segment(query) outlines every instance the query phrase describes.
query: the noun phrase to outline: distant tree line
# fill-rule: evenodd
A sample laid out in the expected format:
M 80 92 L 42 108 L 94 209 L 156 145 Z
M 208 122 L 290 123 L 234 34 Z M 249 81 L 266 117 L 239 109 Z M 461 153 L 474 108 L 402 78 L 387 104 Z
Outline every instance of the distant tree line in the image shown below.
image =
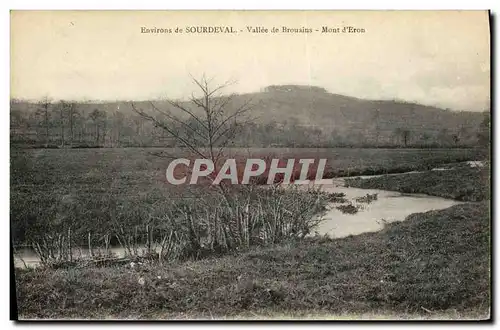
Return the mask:
M 35 109 L 27 110 L 16 106 L 16 100 L 11 101 L 10 132 L 12 145 L 31 147 L 74 147 L 176 147 L 179 143 L 162 129 L 143 119 L 136 113 L 117 110 L 111 111 L 102 111 L 97 104 L 89 108 L 88 103 L 83 108 L 81 103 L 64 101 L 52 102 L 47 97 L 36 104 Z M 347 130 L 339 130 L 335 128 L 309 126 L 299 123 L 297 119 L 290 118 L 279 123 L 275 121 L 261 123 L 256 121 L 247 123 L 240 129 L 240 133 L 234 140 L 233 147 L 430 147 L 462 147 L 487 146 L 490 142 L 490 116 L 486 111 L 484 121 L 475 129 L 458 127 L 454 130 L 444 128 L 438 131 L 417 130 L 406 127 L 399 127 L 383 130 L 379 127 L 363 127 Z M 186 129 L 183 125 L 173 123 L 173 127 L 179 131 Z

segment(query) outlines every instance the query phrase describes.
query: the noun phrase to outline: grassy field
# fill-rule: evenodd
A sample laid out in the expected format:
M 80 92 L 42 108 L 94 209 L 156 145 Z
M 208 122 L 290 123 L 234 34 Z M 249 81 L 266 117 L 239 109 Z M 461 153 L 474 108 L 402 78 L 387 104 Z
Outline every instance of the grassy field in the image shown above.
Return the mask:
M 279 318 L 303 317 L 308 318 L 345 318 L 351 315 L 370 315 L 374 318 L 393 316 L 417 318 L 470 317 L 487 318 L 490 304 L 490 249 L 490 221 L 488 203 L 458 205 L 445 210 L 412 215 L 405 222 L 389 224 L 382 232 L 364 234 L 335 240 L 321 238 L 293 241 L 270 248 L 253 249 L 244 253 L 193 262 L 175 263 L 167 266 L 149 265 L 76 269 L 16 271 L 18 306 L 21 318 Z
M 31 185 L 37 185 L 38 189 L 51 189 L 56 185 L 62 189 L 77 186 L 83 193 L 88 188 L 124 188 L 132 186 L 135 194 L 158 187 L 164 187 L 164 175 L 170 160 L 152 155 L 164 149 L 147 148 L 103 149 L 11 149 L 11 181 L 12 187 Z M 482 159 L 486 156 L 483 149 L 359 149 L 355 148 L 333 149 L 290 149 L 266 148 L 264 149 L 241 149 L 228 151 L 228 157 L 274 157 L 284 159 L 297 158 L 327 158 L 327 166 L 324 175 L 335 176 L 403 172 L 431 168 L 438 165 L 462 161 Z M 180 157 L 185 156 L 181 153 L 166 150 Z
M 30 195 L 52 195 L 69 199 L 89 195 L 96 199 L 104 195 L 118 195 L 125 199 L 145 199 L 158 200 L 177 197 L 184 191 L 186 187 L 176 187 L 165 184 L 165 172 L 170 160 L 152 155 L 155 149 L 126 148 L 128 149 L 65 149 L 11 150 L 11 197 L 14 202 L 24 199 Z M 276 149 L 229 150 L 229 156 L 235 155 L 239 157 L 275 157 L 283 159 L 298 158 L 324 158 L 328 159 L 324 177 L 330 177 L 350 175 L 394 173 L 426 169 L 443 164 L 484 158 L 484 151 L 477 149 Z
M 397 191 L 404 193 L 420 193 L 463 201 L 479 201 L 490 198 L 490 170 L 489 165 L 482 168 L 472 168 L 466 165 L 458 165 L 458 167 L 453 169 L 442 171 L 428 171 L 419 173 L 385 176 L 364 179 L 356 178 L 346 180 L 346 186 L 368 189 L 377 189 Z

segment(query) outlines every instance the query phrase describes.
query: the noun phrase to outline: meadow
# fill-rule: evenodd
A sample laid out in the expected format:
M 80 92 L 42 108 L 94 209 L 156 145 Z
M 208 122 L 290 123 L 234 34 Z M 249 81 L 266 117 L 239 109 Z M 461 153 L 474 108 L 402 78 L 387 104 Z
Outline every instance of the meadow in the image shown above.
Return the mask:
M 465 164 L 454 165 L 453 168 L 417 173 L 367 178 L 354 178 L 346 180 L 346 186 L 367 189 L 376 189 L 396 191 L 408 194 L 424 194 L 462 201 L 469 202 L 474 202 L 488 199 L 491 194 L 490 187 L 490 165 L 487 163 L 480 167 L 471 167 Z
M 100 149 L 11 149 L 11 217 L 14 245 L 31 245 L 40 232 L 49 232 L 57 228 L 58 234 L 43 239 L 55 240 L 58 235 L 73 240 L 73 245 L 132 245 L 137 242 L 144 243 L 154 235 L 158 222 L 173 224 L 165 219 L 165 214 L 187 207 L 197 207 L 201 204 L 213 206 L 220 202 L 222 196 L 215 196 L 209 188 L 202 185 L 192 186 L 174 186 L 166 183 L 165 171 L 171 159 L 157 156 L 166 149 L 142 148 Z M 293 149 L 266 148 L 262 149 L 228 149 L 227 157 L 278 159 L 303 158 L 327 158 L 324 178 L 362 174 L 378 174 L 427 169 L 443 164 L 483 158 L 484 151 L 477 149 Z M 321 199 L 318 205 L 309 195 L 294 193 L 295 200 L 290 200 L 292 194 L 284 198 L 292 205 L 310 208 L 314 211 L 320 210 L 328 198 Z M 173 150 L 166 151 L 179 157 L 186 157 L 185 153 Z M 119 241 L 118 232 L 133 231 Z M 189 210 L 193 213 L 207 213 L 206 209 Z M 75 225 L 86 232 L 75 233 Z M 240 192 L 233 195 L 246 199 Z M 170 219 L 178 217 L 178 213 L 170 215 Z M 277 193 L 272 198 L 283 198 Z M 271 199 L 265 204 L 274 205 Z M 206 228 L 199 228 L 200 231 L 206 232 Z
M 179 150 L 148 148 L 98 148 L 94 149 L 11 149 L 11 187 L 13 192 L 28 192 L 36 194 L 48 191 L 59 194 L 66 193 L 91 194 L 103 191 L 118 190 L 124 195 L 139 195 L 152 192 L 159 188 L 163 194 L 171 191 L 172 187 L 165 187 L 165 171 L 171 159 L 155 155 L 160 152 L 166 151 L 179 157 L 183 157 L 187 155 Z M 485 151 L 481 149 L 372 149 L 350 148 L 317 149 L 311 148 L 298 149 L 284 148 L 271 148 L 251 149 L 228 149 L 227 157 L 254 158 L 277 158 L 284 159 L 297 158 L 328 159 L 324 177 L 331 177 L 394 173 L 428 169 L 443 164 L 485 158 Z

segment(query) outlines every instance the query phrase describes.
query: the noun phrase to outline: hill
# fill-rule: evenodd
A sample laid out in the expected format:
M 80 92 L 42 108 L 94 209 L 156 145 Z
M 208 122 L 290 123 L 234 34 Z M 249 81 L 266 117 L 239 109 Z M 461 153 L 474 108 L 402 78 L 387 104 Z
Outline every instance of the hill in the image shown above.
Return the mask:
M 235 95 L 231 104 L 235 108 L 249 100 L 254 106 L 252 117 L 256 125 L 271 125 L 271 128 L 300 127 L 319 130 L 323 138 L 342 139 L 347 145 L 354 141 L 358 143 L 370 143 L 374 145 L 396 143 L 407 145 L 433 143 L 437 141 L 441 144 L 450 145 L 459 144 L 472 145 L 476 143 L 478 130 L 485 117 L 485 113 L 452 111 L 424 105 L 402 101 L 388 100 L 369 100 L 333 94 L 320 87 L 291 85 L 267 86 L 259 92 Z M 99 101 L 78 103 L 79 111 L 87 116 L 95 109 L 105 112 L 109 117 L 119 112 L 128 117 L 136 115 L 131 106 L 131 101 L 117 101 L 111 102 Z M 11 113 L 34 113 L 39 105 L 22 101 L 13 103 Z M 167 101 L 155 101 L 155 105 L 162 110 L 171 108 Z M 140 101 L 135 103 L 139 108 L 150 109 L 150 102 Z M 406 141 L 404 132 L 408 132 Z

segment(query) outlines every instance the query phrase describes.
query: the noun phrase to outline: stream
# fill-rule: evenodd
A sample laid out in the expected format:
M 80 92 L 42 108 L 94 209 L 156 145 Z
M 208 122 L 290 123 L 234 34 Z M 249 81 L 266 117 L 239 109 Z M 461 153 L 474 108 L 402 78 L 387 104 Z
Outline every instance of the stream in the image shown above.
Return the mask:
M 335 178 L 333 179 L 325 179 L 315 182 L 315 186 L 320 186 L 322 190 L 327 192 L 344 193 L 346 198 L 353 206 L 359 206 L 358 212 L 354 214 L 344 213 L 336 208 L 339 204 L 333 203 L 327 207 L 327 212 L 322 215 L 322 220 L 312 234 L 327 235 L 333 238 L 338 238 L 370 232 L 375 232 L 381 230 L 385 224 L 397 221 L 402 221 L 411 214 L 443 209 L 462 203 L 458 201 L 421 194 L 405 194 L 398 192 L 373 189 L 365 189 L 349 187 L 345 187 L 345 178 Z M 24 263 L 29 267 L 37 266 L 40 260 L 31 248 L 18 250 L 14 259 L 15 267 L 24 267 Z M 377 194 L 377 199 L 369 203 L 357 202 L 356 198 L 368 195 Z M 117 257 L 125 257 L 125 250 L 120 247 L 109 248 Z M 89 256 L 89 250 L 83 248 L 74 251 L 75 257 L 84 257 Z M 376 176 L 359 176 L 363 178 Z M 433 169 L 437 171 L 446 169 Z
M 374 232 L 383 229 L 384 224 L 398 221 L 402 221 L 411 214 L 443 209 L 462 203 L 458 201 L 422 194 L 406 194 L 398 192 L 374 189 L 365 189 L 349 187 L 344 187 L 344 181 L 341 177 L 336 179 L 324 180 L 319 183 L 322 190 L 327 192 L 344 193 L 346 199 L 355 206 L 359 206 L 358 212 L 354 214 L 344 213 L 336 208 L 339 204 L 333 204 L 328 207 L 328 211 L 322 216 L 323 221 L 318 226 L 315 231 L 320 235 L 327 235 L 333 238 L 340 238 L 352 235 L 356 235 L 368 232 Z M 368 195 L 377 194 L 377 199 L 370 203 L 358 202 L 355 199 Z

